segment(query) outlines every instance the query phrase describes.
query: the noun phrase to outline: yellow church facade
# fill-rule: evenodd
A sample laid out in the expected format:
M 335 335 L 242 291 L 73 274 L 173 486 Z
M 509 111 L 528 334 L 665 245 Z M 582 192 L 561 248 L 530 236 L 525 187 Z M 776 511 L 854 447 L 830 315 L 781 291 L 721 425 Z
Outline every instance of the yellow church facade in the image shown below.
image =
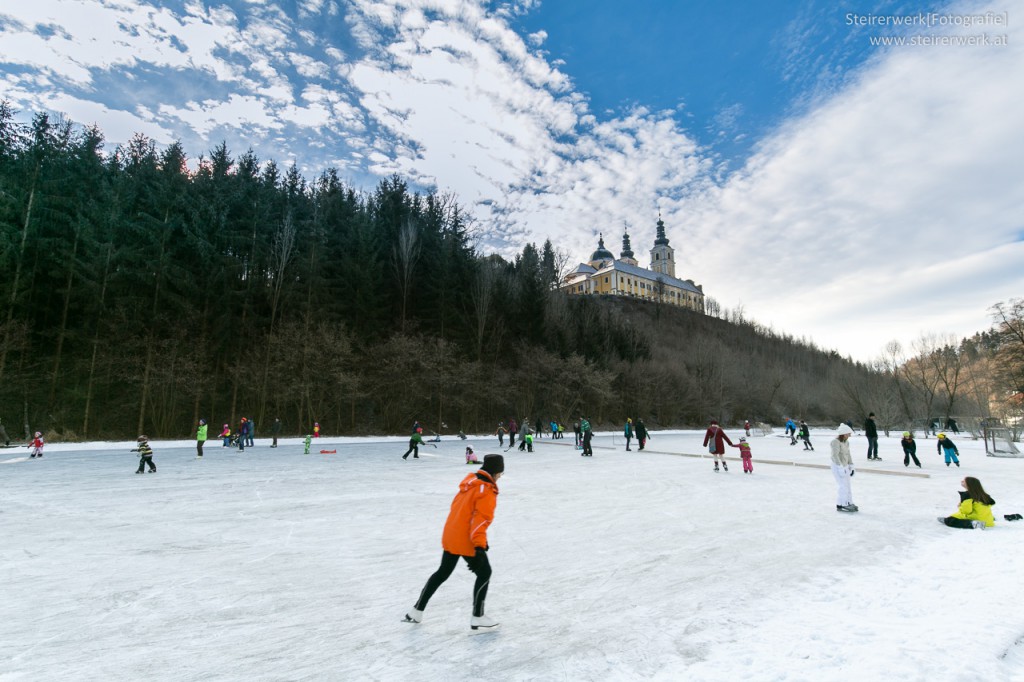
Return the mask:
M 599 237 L 598 248 L 587 263 L 582 263 L 563 278 L 560 289 L 568 294 L 579 295 L 606 295 L 630 297 L 683 307 L 700 312 L 704 312 L 704 294 L 702 286 L 675 276 L 674 249 L 669 245 L 663 221 L 659 218 L 657 225 L 657 235 L 651 252 L 651 269 L 641 268 L 631 249 L 628 232 L 623 235 L 623 248 L 618 259 L 604 246 L 603 235 Z

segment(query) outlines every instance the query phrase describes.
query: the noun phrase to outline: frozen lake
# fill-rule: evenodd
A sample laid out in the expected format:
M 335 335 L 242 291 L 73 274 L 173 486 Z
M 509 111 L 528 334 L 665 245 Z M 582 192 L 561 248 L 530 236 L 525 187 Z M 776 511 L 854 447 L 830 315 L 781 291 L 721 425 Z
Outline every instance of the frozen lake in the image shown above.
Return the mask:
M 211 440 L 200 462 L 190 441 L 152 442 L 158 474 L 137 475 L 132 442 L 48 445 L 43 460 L 27 460 L 25 448 L 0 450 L 3 597 L 0 601 L 0 680 L 802 680 L 1024 680 L 1024 599 L 1019 585 L 1024 565 L 1024 522 L 1005 523 L 1003 513 L 1024 513 L 1024 460 L 986 457 L 981 443 L 959 435 L 962 469 L 944 467 L 932 439 L 918 441 L 925 477 L 877 474 L 882 471 L 905 473 L 897 437 L 880 439 L 882 462 L 866 462 L 864 437 L 853 438 L 855 515 L 835 512 L 835 484 L 828 469 L 766 464 L 765 460 L 826 464 L 831 434 L 816 430 L 814 453 L 779 436 L 753 437 L 754 475 L 744 475 L 737 459 L 716 475 L 709 460 L 673 454 L 700 455 L 702 432 L 655 433 L 645 452 L 623 452 L 607 434 L 596 437 L 594 458 L 580 458 L 571 440 L 536 442 L 534 454 L 509 451 L 490 540 L 493 574 L 486 612 L 503 623 L 499 632 L 469 637 L 472 574 L 461 565 L 434 597 L 420 626 L 399 622 L 440 560 L 440 533 L 459 480 L 475 468 L 464 465 L 464 442 L 452 438 L 422 450 L 420 460 L 401 461 L 407 439 L 321 439 L 307 456 L 294 438 L 236 453 Z M 962 476 L 976 475 L 996 501 L 996 528 L 972 532 L 945 528 L 935 518 L 955 511 Z M 501 451 L 491 437 L 470 439 L 478 455 Z

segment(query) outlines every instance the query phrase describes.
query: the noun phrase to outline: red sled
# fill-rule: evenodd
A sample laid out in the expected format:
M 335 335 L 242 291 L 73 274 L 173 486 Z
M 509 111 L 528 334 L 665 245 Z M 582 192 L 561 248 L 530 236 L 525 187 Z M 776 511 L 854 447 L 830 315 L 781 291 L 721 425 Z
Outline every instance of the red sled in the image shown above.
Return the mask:
M 337 450 L 336 449 L 332 450 L 330 450 L 322 449 L 321 451 L 320 449 L 320 454 L 336 454 Z

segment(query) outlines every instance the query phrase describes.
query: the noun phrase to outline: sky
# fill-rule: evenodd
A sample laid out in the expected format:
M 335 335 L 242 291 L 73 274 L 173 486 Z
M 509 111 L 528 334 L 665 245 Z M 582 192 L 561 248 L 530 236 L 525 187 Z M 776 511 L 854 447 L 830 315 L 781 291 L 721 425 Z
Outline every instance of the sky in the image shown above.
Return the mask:
M 706 295 L 766 326 L 867 362 L 896 339 L 908 350 L 923 333 L 969 335 L 990 326 L 989 306 L 1024 294 L 1024 132 L 1018 112 L 1024 111 L 1024 0 L 985 2 L 691 2 L 594 0 L 585 4 L 536 0 L 325 0 L 257 1 L 34 0 L 0 5 L 0 93 L 27 117 L 38 111 L 54 111 L 103 130 L 109 151 L 139 132 L 164 145 L 179 139 L 194 160 L 224 140 L 236 156 L 251 148 L 261 159 L 296 164 L 309 179 L 330 166 L 355 187 L 370 190 L 385 176 L 399 172 L 421 191 L 453 192 L 471 215 L 478 249 L 508 256 L 548 239 L 574 263 L 587 260 L 601 234 L 616 254 L 625 230 L 645 267 L 660 214 L 677 257 L 676 275 L 702 284 Z
M 699 431 L 654 432 L 644 452 L 628 452 L 607 433 L 595 434 L 593 458 L 582 458 L 568 440 L 538 439 L 531 454 L 507 451 L 494 520 L 486 532 L 492 573 L 485 609 L 500 630 L 471 637 L 472 574 L 460 565 L 430 601 L 418 626 L 401 622 L 441 558 L 441 531 L 460 480 L 477 469 L 463 462 L 466 441 L 479 455 L 500 451 L 495 438 L 445 439 L 404 462 L 405 438 L 323 438 L 304 456 L 299 438 L 285 438 L 275 450 L 262 438 L 242 454 L 209 441 L 200 462 L 190 441 L 153 441 L 156 474 L 138 475 L 131 442 L 47 444 L 43 460 L 29 460 L 26 448 L 1 449 L 0 558 L 0 680 L 74 680 L 78 682 L 405 680 L 794 682 L 1024 680 L 1023 522 L 1006 522 L 1003 515 L 1024 512 L 1024 470 L 1020 459 L 986 457 L 981 441 L 955 435 L 962 467 L 945 467 L 932 438 L 917 443 L 921 468 L 904 469 L 897 436 L 880 438 L 880 461 L 868 463 L 863 435 L 851 439 L 855 473 L 850 482 L 858 513 L 836 512 L 836 484 L 826 463 L 834 429 L 812 427 L 813 452 L 790 446 L 779 428 L 772 435 L 752 434 L 753 474 L 745 474 L 732 453 L 728 472 L 715 472 Z M 963 476 L 976 476 L 994 500 L 994 528 L 959 531 L 936 522 L 957 510 Z

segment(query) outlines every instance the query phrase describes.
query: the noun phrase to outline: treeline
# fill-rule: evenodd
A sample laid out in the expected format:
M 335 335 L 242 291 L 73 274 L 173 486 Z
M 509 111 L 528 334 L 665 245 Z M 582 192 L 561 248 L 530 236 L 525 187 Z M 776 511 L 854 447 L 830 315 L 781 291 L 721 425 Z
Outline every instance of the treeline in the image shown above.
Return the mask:
M 550 244 L 528 245 L 511 261 L 475 251 L 477 230 L 452 195 L 412 192 L 401 177 L 386 178 L 370 193 L 346 185 L 332 169 L 308 182 L 293 165 L 283 169 L 248 152 L 235 159 L 223 144 L 191 163 L 180 143 L 161 149 L 142 135 L 108 153 L 100 131 L 39 114 L 23 125 L 5 102 L 0 109 L 0 416 L 9 432 L 42 430 L 53 438 L 187 437 L 201 416 L 215 427 L 251 416 L 261 431 L 278 416 L 289 433 L 304 433 L 317 420 L 327 434 L 405 433 L 415 418 L 432 430 L 488 431 L 508 417 L 570 420 L 586 412 L 598 427 L 621 423 L 627 415 L 645 417 L 652 428 L 701 424 L 709 418 L 774 420 L 786 414 L 831 421 L 851 417 L 851 402 L 836 385 L 884 382 L 881 373 L 768 330 L 653 303 L 564 296 L 554 289 L 565 260 Z

